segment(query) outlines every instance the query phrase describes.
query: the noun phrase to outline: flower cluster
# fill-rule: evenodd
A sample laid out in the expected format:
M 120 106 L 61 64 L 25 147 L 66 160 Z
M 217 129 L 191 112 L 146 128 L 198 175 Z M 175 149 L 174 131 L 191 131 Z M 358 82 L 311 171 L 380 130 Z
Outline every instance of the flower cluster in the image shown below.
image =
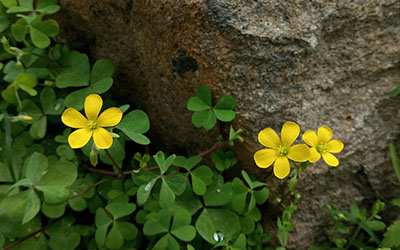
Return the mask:
M 281 132 L 281 139 L 272 128 L 267 128 L 261 131 L 258 136 L 258 139 L 261 144 L 267 148 L 257 151 L 254 155 L 254 159 L 257 166 L 261 168 L 267 168 L 273 164 L 275 165 L 273 170 L 276 177 L 282 179 L 288 176 L 290 172 L 290 166 L 289 159 L 296 162 L 309 162 L 313 163 L 317 161 L 322 157 L 327 164 L 331 166 L 339 166 L 339 161 L 330 153 L 338 153 L 343 150 L 344 144 L 339 140 L 331 140 L 333 134 L 331 129 L 326 127 L 320 127 L 318 130 L 318 136 L 313 130 L 307 130 L 303 135 L 303 139 L 311 148 L 304 144 L 300 144 L 292 145 L 300 134 L 300 126 L 292 122 L 286 122 L 283 126 Z

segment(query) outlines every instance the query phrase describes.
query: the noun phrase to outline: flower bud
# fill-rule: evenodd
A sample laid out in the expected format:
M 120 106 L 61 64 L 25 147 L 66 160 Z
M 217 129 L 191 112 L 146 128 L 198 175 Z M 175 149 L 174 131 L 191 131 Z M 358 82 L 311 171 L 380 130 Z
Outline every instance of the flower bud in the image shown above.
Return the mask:
M 120 138 L 120 136 L 118 134 L 111 132 L 110 133 L 113 138 Z
M 28 121 L 32 120 L 34 119 L 30 116 L 26 115 L 20 115 L 16 116 L 10 117 L 10 121 L 13 122 Z
M 90 153 L 89 159 L 90 158 L 91 165 L 95 167 L 98 163 L 98 152 L 96 150 L 92 150 Z

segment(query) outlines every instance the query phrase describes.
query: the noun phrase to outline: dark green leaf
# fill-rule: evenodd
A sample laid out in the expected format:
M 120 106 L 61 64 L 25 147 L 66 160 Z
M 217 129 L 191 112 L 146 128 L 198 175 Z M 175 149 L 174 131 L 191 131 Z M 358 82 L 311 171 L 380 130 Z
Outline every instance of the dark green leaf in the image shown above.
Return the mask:
M 57 87 L 61 88 L 72 87 L 88 86 L 89 82 L 90 74 L 90 67 L 89 60 L 86 54 L 80 54 L 76 56 L 75 56 L 72 62 L 71 68 L 69 68 L 65 70 L 57 77 L 56 82 Z
M 162 208 L 167 208 L 171 206 L 174 203 L 175 199 L 175 195 L 174 193 L 164 179 L 163 179 L 160 192 L 159 203 Z
M 41 212 L 49 218 L 54 219 L 59 218 L 64 215 L 66 207 L 66 203 L 64 203 L 57 205 L 50 205 L 46 203 L 43 203 L 42 205 Z M 75 199 L 71 200 L 72 201 Z
M 176 174 L 178 175 L 167 176 L 169 177 L 164 177 L 163 179 L 173 192 L 177 195 L 181 195 L 185 190 L 187 186 L 187 177 L 186 177 L 181 174 Z
M 210 107 L 212 106 L 211 101 L 211 93 L 209 88 L 205 86 L 199 86 L 196 91 L 196 93 L 197 97 L 201 100 L 207 105 Z
M 31 181 L 32 184 L 38 184 L 48 171 L 48 162 L 47 158 L 43 155 L 39 153 L 33 153 L 28 159 L 26 163 L 26 174 L 27 178 Z
M 25 38 L 25 35 L 28 30 L 28 28 L 26 22 L 24 21 L 25 20 L 19 19 L 23 21 L 17 21 L 16 23 L 12 24 L 11 29 L 12 34 L 16 41 L 21 42 L 23 42 Z
M 216 122 L 216 118 L 214 114 L 211 110 L 207 111 L 199 111 L 195 112 L 192 116 L 192 122 L 197 128 L 204 127 L 204 129 L 209 130 L 213 128 Z
M 24 224 L 28 222 L 34 218 L 40 210 L 40 200 L 39 198 L 33 189 L 29 189 L 28 192 L 27 202 L 24 216 L 22 222 L 22 224 Z
M 384 238 L 382 244 L 386 247 L 399 247 L 400 245 L 400 236 L 399 238 L 400 232 L 400 220 L 396 220 L 392 225 L 387 228 L 387 232 L 384 233 Z
M 234 237 L 238 233 L 240 229 L 240 224 L 237 215 L 229 210 L 225 209 L 217 208 L 205 208 L 197 220 L 195 225 L 197 230 L 201 237 L 210 243 L 214 244 L 220 241 L 224 240 L 228 241 Z
M 52 166 L 49 167 L 47 174 L 43 177 L 39 183 L 40 185 L 55 186 L 67 187 L 71 185 L 76 180 L 77 176 L 77 166 L 72 163 L 68 161 L 64 160 L 61 159 L 56 165 Z
M 10 23 L 9 19 L 4 15 L 0 15 L 0 32 L 3 32 L 4 31 L 9 27 Z
M 105 207 L 106 210 L 112 214 L 115 220 L 116 220 L 122 217 L 129 215 L 135 211 L 136 207 L 137 206 L 133 203 L 126 203 L 116 202 L 112 202 Z
M 149 196 L 154 185 L 158 179 L 159 178 L 153 178 L 149 183 L 141 185 L 138 190 L 137 195 L 137 200 L 139 204 L 144 204 L 147 200 Z
M 208 105 L 199 98 L 200 97 L 195 96 L 195 97 L 190 98 L 189 102 L 187 104 L 187 109 L 191 111 L 203 111 L 209 109 L 211 109 L 211 106 Z
M 129 240 L 133 240 L 137 237 L 138 231 L 138 230 L 134 224 L 127 222 L 114 222 L 114 226 L 116 226 L 122 235 L 124 239 Z
M 123 236 L 122 235 L 117 226 L 114 224 L 107 236 L 106 243 L 106 247 L 110 249 L 118 249 L 122 247 L 124 242 Z
M 93 84 L 103 79 L 112 77 L 114 71 L 114 67 L 112 63 L 109 60 L 105 59 L 99 59 L 101 60 L 97 60 L 93 66 L 90 79 L 90 82 Z
M 56 21 L 51 19 L 47 19 L 47 20 L 32 24 L 33 26 L 44 34 L 50 37 L 54 37 L 58 34 L 59 30 L 59 26 L 57 22 Z
M 68 200 L 69 192 L 65 187 L 59 186 L 52 186 L 38 185 L 37 184 L 36 189 L 43 192 L 44 194 L 44 199 L 47 204 L 51 205 L 55 205 L 63 203 Z
M 34 122 L 31 126 L 29 130 L 30 135 L 35 139 L 41 139 L 46 135 L 47 123 L 47 118 L 46 116 L 42 116 L 42 117 Z
M 166 227 L 157 220 L 153 218 L 147 220 L 145 224 L 144 223 L 143 232 L 144 234 L 149 236 L 158 234 L 166 232 L 168 232 L 169 228 Z
M 82 110 L 84 106 L 84 101 L 87 96 L 93 93 L 91 89 L 89 88 L 85 88 L 78 90 L 71 93 L 65 98 L 65 106 L 74 108 L 78 110 Z
M 1 0 L 1 2 L 6 8 L 10 8 L 16 6 L 18 6 L 18 4 L 17 0 Z
M 196 228 L 190 225 L 186 225 L 173 230 L 172 228 L 171 233 L 179 239 L 183 241 L 189 242 L 190 241 L 194 239 L 196 234 Z

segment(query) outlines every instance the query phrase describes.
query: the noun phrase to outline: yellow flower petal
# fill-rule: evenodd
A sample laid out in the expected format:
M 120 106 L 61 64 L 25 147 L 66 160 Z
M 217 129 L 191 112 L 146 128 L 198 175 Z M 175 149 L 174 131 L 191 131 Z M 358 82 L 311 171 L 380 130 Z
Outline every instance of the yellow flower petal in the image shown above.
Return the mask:
M 337 158 L 331 154 L 326 152 L 325 152 L 321 154 L 323 155 L 322 156 L 325 162 L 329 165 L 335 167 L 339 165 L 339 162 Z
M 310 149 L 304 144 L 296 144 L 289 148 L 289 152 L 287 156 L 290 159 L 294 161 L 300 162 L 304 162 L 309 160 L 310 156 Z
M 72 149 L 73 148 L 80 148 L 86 145 L 90 139 L 92 135 L 92 131 L 87 128 L 81 128 L 71 133 L 68 138 L 68 142 Z
M 310 156 L 309 160 L 311 163 L 315 163 L 316 162 L 321 158 L 321 154 L 317 152 L 317 151 L 315 147 L 311 147 L 313 148 L 310 148 Z
M 290 147 L 297 138 L 299 136 L 300 130 L 300 126 L 295 123 L 291 122 L 286 122 L 283 126 L 281 132 L 281 136 L 283 145 L 287 147 Z
M 339 140 L 331 140 L 333 141 L 329 141 L 327 145 L 327 149 L 326 150 L 331 153 L 337 153 L 341 152 L 344 146 L 343 142 L 342 142 Z
M 272 164 L 278 157 L 278 151 L 275 149 L 261 149 L 254 154 L 254 159 L 258 167 L 263 168 L 267 168 L 272 165 Z
M 101 113 L 97 120 L 97 124 L 101 127 L 109 127 L 117 125 L 121 120 L 122 118 L 122 111 L 118 108 L 117 108 L 114 107 L 110 108 Z
M 87 119 L 79 112 L 76 109 L 72 108 L 67 108 L 63 113 L 61 117 L 62 122 L 66 125 L 73 128 L 82 128 L 87 127 L 87 123 L 88 123 Z
M 288 160 L 287 157 L 280 157 L 275 161 L 274 168 L 274 175 L 280 179 L 282 179 L 288 176 L 290 172 L 290 165 Z
M 281 141 L 279 137 L 276 133 L 272 128 L 267 128 L 263 130 L 258 134 L 258 139 L 261 144 L 266 147 L 273 148 L 277 148 L 281 145 Z
M 331 139 L 333 134 L 331 129 L 327 127 L 319 127 L 318 132 L 318 139 L 320 143 L 328 143 Z
M 318 137 L 316 133 L 312 130 L 307 130 L 303 135 L 302 137 L 303 141 L 309 145 L 309 146 L 314 147 L 317 145 L 318 145 Z
M 99 95 L 95 94 L 90 94 L 92 95 L 87 96 L 85 100 L 84 107 L 86 116 L 88 120 L 96 120 L 100 111 L 102 107 L 103 102 L 101 97 Z
M 98 128 L 94 130 L 93 135 L 94 142 L 96 146 L 100 149 L 107 149 L 111 147 L 113 142 L 113 139 L 110 133 L 106 130 L 104 128 L 98 127 Z

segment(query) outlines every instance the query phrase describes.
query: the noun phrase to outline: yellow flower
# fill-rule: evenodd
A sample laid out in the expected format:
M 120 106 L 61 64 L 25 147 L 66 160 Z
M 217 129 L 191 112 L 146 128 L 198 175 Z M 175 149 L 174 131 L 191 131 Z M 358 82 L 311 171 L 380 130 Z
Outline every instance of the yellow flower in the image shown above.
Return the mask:
M 325 162 L 329 165 L 335 167 L 339 165 L 339 162 L 337 158 L 330 153 L 337 153 L 341 152 L 344 146 L 343 142 L 339 140 L 331 140 L 333 134 L 331 129 L 327 127 L 320 127 L 318 130 L 318 136 L 313 130 L 307 130 L 303 135 L 303 139 L 307 144 L 311 146 L 310 153 L 310 157 L 309 162 L 313 163 L 319 160 L 322 156 Z
M 101 97 L 95 93 L 90 95 L 85 98 L 84 108 L 87 119 L 74 108 L 67 108 L 63 113 L 61 119 L 64 124 L 70 127 L 78 129 L 69 135 L 68 142 L 71 148 L 80 148 L 86 145 L 93 135 L 94 142 L 97 147 L 101 149 L 107 149 L 111 147 L 113 142 L 113 139 L 110 133 L 102 127 L 109 127 L 117 125 L 121 121 L 122 113 L 120 109 L 113 107 L 106 110 L 99 115 L 103 102 Z
M 254 159 L 258 167 L 263 168 L 267 168 L 275 162 L 273 171 L 276 177 L 282 179 L 288 176 L 290 172 L 290 165 L 288 159 L 299 162 L 305 162 L 309 159 L 310 153 L 310 149 L 304 144 L 298 144 L 291 146 L 300 134 L 300 127 L 296 123 L 290 122 L 286 122 L 283 126 L 281 132 L 281 140 L 273 129 L 267 128 L 261 131 L 258 136 L 259 142 L 267 148 L 257 151 L 254 155 Z

